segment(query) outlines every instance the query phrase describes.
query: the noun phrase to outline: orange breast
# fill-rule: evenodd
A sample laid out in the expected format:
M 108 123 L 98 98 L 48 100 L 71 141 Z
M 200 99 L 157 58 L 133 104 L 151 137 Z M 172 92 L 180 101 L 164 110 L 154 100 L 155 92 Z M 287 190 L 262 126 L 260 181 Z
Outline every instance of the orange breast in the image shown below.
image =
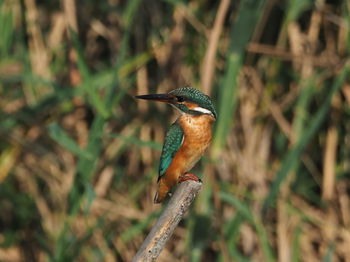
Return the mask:
M 177 183 L 179 176 L 191 170 L 201 157 L 204 153 L 210 143 L 212 138 L 212 134 L 211 127 L 214 120 L 211 116 L 207 115 L 196 116 L 182 115 L 178 120 L 180 124 L 184 131 L 184 140 L 182 145 L 177 153 L 176 153 L 172 162 L 168 168 L 164 177 L 166 184 L 171 187 Z

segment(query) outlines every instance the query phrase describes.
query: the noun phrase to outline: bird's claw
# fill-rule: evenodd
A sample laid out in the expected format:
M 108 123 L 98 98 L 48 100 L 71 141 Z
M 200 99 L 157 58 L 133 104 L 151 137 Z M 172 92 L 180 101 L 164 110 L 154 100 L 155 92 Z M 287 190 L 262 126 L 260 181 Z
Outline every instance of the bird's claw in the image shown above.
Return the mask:
M 201 179 L 196 176 L 195 174 L 190 173 L 186 173 L 182 175 L 179 178 L 178 183 L 181 183 L 185 181 L 191 180 L 197 182 L 202 183 Z

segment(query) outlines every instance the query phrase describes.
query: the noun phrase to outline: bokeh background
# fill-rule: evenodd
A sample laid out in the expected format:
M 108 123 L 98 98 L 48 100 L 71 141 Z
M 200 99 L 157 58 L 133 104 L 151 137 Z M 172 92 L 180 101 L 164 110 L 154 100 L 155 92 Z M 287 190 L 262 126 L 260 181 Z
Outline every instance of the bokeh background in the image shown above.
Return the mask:
M 349 63 L 350 41 L 350 2 L 323 0 L 242 0 L 238 1 L 124 0 L 90 1 L 64 0 L 60 1 L 0 0 L 0 261 L 130 261 L 165 205 L 153 205 L 160 151 L 166 130 L 176 117 L 174 110 L 166 105 L 134 100 L 133 95 L 166 92 L 188 84 L 212 96 L 219 114 L 214 130 L 215 135 L 211 148 L 193 171 L 205 181 L 201 192 L 157 261 L 280 261 L 285 262 L 308 261 L 350 262 L 350 102 Z

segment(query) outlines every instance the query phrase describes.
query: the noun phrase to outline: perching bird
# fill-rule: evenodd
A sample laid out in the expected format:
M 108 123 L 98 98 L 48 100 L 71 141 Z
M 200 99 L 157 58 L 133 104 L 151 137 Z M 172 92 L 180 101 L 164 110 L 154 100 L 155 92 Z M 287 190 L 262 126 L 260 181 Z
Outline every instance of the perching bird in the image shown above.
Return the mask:
M 198 177 L 193 174 L 188 173 L 198 161 L 204 153 L 211 141 L 212 137 L 212 133 L 211 128 L 217 117 L 217 114 L 210 97 L 196 89 L 188 87 L 175 89 L 167 94 L 154 94 L 135 96 L 139 99 L 153 100 L 161 102 L 165 102 L 173 106 L 180 111 L 181 115 L 171 126 L 166 135 L 160 159 L 158 183 L 158 189 L 154 199 L 154 203 L 159 203 L 163 201 L 173 186 L 180 182 L 191 180 L 200 181 Z

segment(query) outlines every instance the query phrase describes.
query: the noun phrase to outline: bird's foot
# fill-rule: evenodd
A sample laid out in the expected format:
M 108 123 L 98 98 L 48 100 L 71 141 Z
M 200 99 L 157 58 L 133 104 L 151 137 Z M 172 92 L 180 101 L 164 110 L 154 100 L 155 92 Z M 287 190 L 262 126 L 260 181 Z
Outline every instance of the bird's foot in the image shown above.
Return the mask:
M 178 183 L 181 183 L 185 181 L 191 180 L 196 182 L 200 182 L 200 183 L 202 182 L 200 178 L 199 178 L 194 174 L 190 173 L 186 173 L 182 175 L 179 178 Z

